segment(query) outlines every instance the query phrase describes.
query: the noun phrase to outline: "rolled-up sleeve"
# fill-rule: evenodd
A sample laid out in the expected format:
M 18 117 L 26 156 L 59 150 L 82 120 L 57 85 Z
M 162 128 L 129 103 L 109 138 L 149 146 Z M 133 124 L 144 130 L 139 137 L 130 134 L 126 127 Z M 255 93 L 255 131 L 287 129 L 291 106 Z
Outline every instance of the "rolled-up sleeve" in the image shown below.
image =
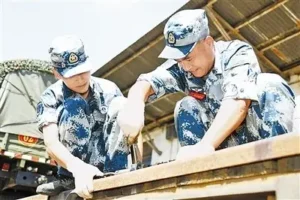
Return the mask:
M 57 123 L 58 119 L 57 118 L 57 113 L 56 109 L 57 105 L 57 101 L 54 94 L 51 90 L 47 90 L 42 94 L 41 99 L 37 106 L 37 114 L 38 128 L 42 133 L 42 129 L 45 125 L 46 126 L 51 123 Z
M 181 69 L 179 67 L 176 62 L 172 61 L 167 61 L 155 70 L 149 73 L 140 75 L 137 81 L 146 81 L 150 83 L 154 92 L 155 93 L 148 98 L 148 102 L 150 102 L 167 94 L 181 91 L 185 91 L 186 85 L 186 81 L 185 76 Z
M 224 99 L 248 99 L 258 101 L 257 92 L 256 79 L 257 75 L 261 72 L 257 58 L 253 49 L 251 46 L 245 43 L 241 44 L 237 45 L 233 52 L 228 56 L 227 63 L 225 63 L 225 67 L 223 75 L 224 77 L 223 87 L 224 95 Z

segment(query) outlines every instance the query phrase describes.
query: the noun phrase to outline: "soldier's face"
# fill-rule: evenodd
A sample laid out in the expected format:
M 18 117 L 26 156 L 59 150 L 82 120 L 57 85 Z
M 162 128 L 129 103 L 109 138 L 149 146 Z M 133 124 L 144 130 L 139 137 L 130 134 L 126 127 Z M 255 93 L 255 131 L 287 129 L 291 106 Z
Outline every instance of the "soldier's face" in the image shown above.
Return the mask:
M 57 78 L 62 80 L 68 88 L 75 92 L 80 94 L 84 94 L 89 90 L 90 80 L 91 75 L 90 72 L 86 72 L 67 78 L 65 78 L 62 76 L 56 71 L 55 70 L 55 75 Z
M 214 63 L 214 41 L 212 37 L 208 36 L 207 38 L 198 42 L 193 50 L 186 57 L 182 59 L 176 60 L 178 62 L 179 66 L 183 68 L 186 72 L 187 71 L 191 73 L 196 77 L 202 77 L 208 74 L 212 68 Z

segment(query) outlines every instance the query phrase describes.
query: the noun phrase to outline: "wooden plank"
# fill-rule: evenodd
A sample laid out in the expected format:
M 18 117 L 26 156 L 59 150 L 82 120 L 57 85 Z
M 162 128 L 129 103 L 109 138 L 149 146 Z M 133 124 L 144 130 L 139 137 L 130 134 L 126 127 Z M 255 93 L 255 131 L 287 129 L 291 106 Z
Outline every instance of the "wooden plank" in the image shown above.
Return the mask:
M 196 184 L 209 184 L 212 182 L 222 181 L 232 179 L 246 178 L 249 177 L 260 176 L 268 174 L 273 174 L 278 172 L 277 162 L 275 161 L 265 161 L 263 162 L 255 163 L 227 168 L 219 169 L 188 175 L 177 177 L 177 186 L 180 186 Z M 291 159 L 296 159 L 294 158 L 288 158 Z
M 178 161 L 151 167 L 136 171 L 105 178 L 94 181 L 95 190 L 94 195 L 95 199 L 133 195 L 140 193 L 173 190 L 177 187 L 189 187 L 192 185 L 206 185 L 231 181 L 259 176 L 264 176 L 277 173 L 284 173 L 299 172 L 300 168 L 299 164 L 300 158 L 300 134 L 291 133 L 276 137 L 247 144 L 218 151 L 209 156 L 194 159 L 187 161 Z
M 44 195 L 35 195 L 33 196 L 32 196 L 20 199 L 21 200 L 48 200 L 48 196 Z
M 300 157 L 300 155 L 286 158 L 277 159 L 269 161 L 266 161 L 238 166 L 228 168 L 220 169 L 188 175 L 181 176 L 176 178 L 172 178 L 160 180 L 139 184 L 128 186 L 124 188 L 117 188 L 94 193 L 95 199 L 106 198 L 114 198 L 125 194 L 124 190 L 126 190 L 128 195 L 132 195 L 140 193 L 163 191 L 185 186 L 192 185 L 200 185 L 204 186 L 227 181 L 231 180 L 233 181 L 241 179 L 251 178 L 260 176 L 261 177 L 280 175 L 280 171 L 278 166 L 283 160 L 287 163 L 294 163 L 298 161 Z M 296 172 L 295 169 L 288 167 L 289 171 L 285 169 L 284 173 Z M 297 172 L 300 173 L 300 168 Z
M 190 174 L 211 170 L 229 167 L 278 158 L 296 155 L 300 155 L 300 134 L 292 133 L 288 133 L 280 136 L 246 144 L 217 151 L 213 154 L 190 160 L 182 161 L 176 161 L 131 172 L 125 174 L 121 174 L 103 179 L 95 180 L 94 185 L 95 191 L 99 191 L 141 183 L 163 179 Z
M 219 169 L 187 175 L 182 176 L 174 178 L 159 180 L 154 181 L 145 183 L 127 186 L 120 188 L 116 188 L 103 191 L 99 191 L 94 193 L 94 199 L 110 199 L 117 198 L 145 193 L 154 192 L 158 192 L 164 193 L 165 191 L 174 190 L 178 187 L 184 187 L 193 185 L 197 185 L 202 187 L 206 187 L 207 185 L 220 184 L 220 183 L 233 182 L 244 180 L 246 181 L 252 178 L 272 176 L 281 176 L 283 175 L 278 173 L 292 173 L 296 172 L 300 173 L 300 168 L 298 168 L 298 162 L 300 158 L 300 154 L 296 156 L 293 156 L 284 158 L 265 161 L 227 168 Z M 286 196 L 285 192 L 290 193 L 292 187 L 287 182 L 292 182 L 294 180 L 285 179 L 277 184 L 277 189 L 276 190 L 282 189 L 279 194 Z M 56 200 L 65 199 L 69 192 L 70 191 L 65 191 L 55 197 L 52 197 L 48 200 Z M 292 184 L 292 186 L 299 187 L 299 182 L 297 186 L 297 181 Z M 268 198 L 271 199 L 274 195 L 270 194 Z M 278 187 L 280 184 L 284 187 Z M 283 167 L 286 170 L 282 170 Z M 248 197 L 251 199 L 251 196 Z
M 300 173 L 296 174 L 298 175 L 290 176 L 283 176 L 279 177 L 276 186 L 276 200 L 290 200 L 295 199 L 299 200 L 300 198 Z
M 300 177 L 300 173 L 293 173 L 289 174 L 274 176 L 265 176 L 248 179 L 239 179 L 235 181 L 229 180 L 216 183 L 204 186 L 199 185 L 195 185 L 182 187 L 173 188 L 168 190 L 160 191 L 156 191 L 139 194 L 136 195 L 124 196 L 114 199 L 122 200 L 139 199 L 139 200 L 154 199 L 188 199 L 199 198 L 218 197 L 230 195 L 251 194 L 258 193 L 273 192 L 280 193 L 281 189 L 278 185 L 284 179 L 292 181 L 293 184 Z M 288 200 L 296 199 L 297 196 L 292 196 L 286 193 L 291 192 L 288 188 L 285 188 L 285 192 L 280 200 Z M 273 196 L 272 194 L 268 196 Z M 286 187 L 288 187 L 288 183 Z M 275 199 L 279 200 L 278 198 Z
M 267 200 L 276 200 L 276 196 L 273 194 L 267 196 Z
M 300 156 L 296 157 L 294 158 L 296 159 L 283 158 L 279 160 L 278 161 L 278 171 L 281 173 L 289 172 L 293 172 L 300 171 Z

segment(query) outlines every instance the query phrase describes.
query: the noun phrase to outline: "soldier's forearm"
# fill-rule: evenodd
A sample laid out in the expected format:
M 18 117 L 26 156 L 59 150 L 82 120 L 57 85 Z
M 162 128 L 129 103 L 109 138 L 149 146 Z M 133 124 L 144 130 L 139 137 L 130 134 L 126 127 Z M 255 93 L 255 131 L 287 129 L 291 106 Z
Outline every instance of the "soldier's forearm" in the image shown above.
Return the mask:
M 205 134 L 204 138 L 203 138 L 202 142 L 208 143 L 212 145 L 216 148 L 243 122 L 247 114 L 247 111 L 249 107 L 251 101 L 249 100 L 240 100 L 228 99 L 223 101 L 217 115 L 213 122 L 211 126 Z
M 51 124 L 43 128 L 44 141 L 45 143 L 46 149 L 50 157 L 51 157 L 62 167 L 69 169 L 73 163 L 78 163 L 78 158 L 77 158 L 71 154 L 68 150 L 58 139 L 58 137 L 56 133 L 58 133 L 57 125 L 55 124 Z
M 152 90 L 151 84 L 145 81 L 137 81 L 131 88 L 129 91 L 128 98 L 129 101 L 139 100 L 143 100 L 145 102 L 147 101 L 148 97 L 154 93 L 153 88 Z
M 59 166 L 63 167 L 66 169 L 68 169 L 70 164 L 73 163 L 76 158 L 59 142 L 52 144 L 49 146 L 47 146 L 47 151 L 50 157 L 51 157 L 57 162 Z

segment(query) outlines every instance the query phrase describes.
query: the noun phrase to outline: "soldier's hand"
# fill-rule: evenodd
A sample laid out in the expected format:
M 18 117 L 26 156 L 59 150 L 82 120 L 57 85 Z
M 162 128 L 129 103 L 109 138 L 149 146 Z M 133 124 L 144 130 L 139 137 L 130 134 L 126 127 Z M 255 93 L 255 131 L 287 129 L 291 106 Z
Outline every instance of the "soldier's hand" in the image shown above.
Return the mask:
M 133 102 L 127 101 L 124 107 L 120 110 L 118 114 L 117 121 L 120 127 L 124 134 L 128 139 L 128 143 L 131 144 L 135 141 L 139 133 L 142 129 L 144 125 L 144 115 L 145 103 L 142 101 L 138 100 Z
M 198 157 L 199 157 L 213 153 L 215 150 L 213 146 L 207 143 L 203 143 L 199 142 L 198 144 L 181 147 L 176 157 L 176 160 L 185 160 L 192 159 Z
M 72 166 L 72 168 L 70 170 L 72 173 L 75 180 L 75 188 L 72 192 L 76 193 L 77 194 L 81 197 L 85 199 L 89 199 L 93 197 L 92 192 L 94 191 L 93 182 L 93 178 L 96 176 L 103 176 L 103 173 L 96 167 L 92 165 L 85 163 L 82 161 L 76 163 L 76 166 Z

